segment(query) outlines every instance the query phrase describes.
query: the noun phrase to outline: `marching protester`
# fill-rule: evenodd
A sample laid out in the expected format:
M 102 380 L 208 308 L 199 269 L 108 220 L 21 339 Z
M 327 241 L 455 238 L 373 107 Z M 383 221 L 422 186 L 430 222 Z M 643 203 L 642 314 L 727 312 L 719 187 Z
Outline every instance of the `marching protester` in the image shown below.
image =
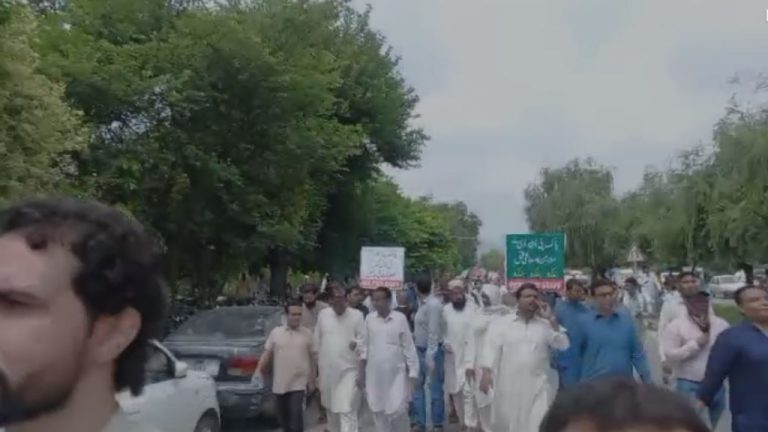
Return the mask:
M 475 404 L 477 408 L 478 425 L 467 425 L 476 428 L 481 432 L 490 432 L 493 418 L 493 391 L 492 387 L 487 393 L 480 391 L 479 382 L 482 372 L 480 365 L 480 357 L 483 352 L 488 328 L 497 320 L 510 312 L 510 308 L 501 304 L 502 298 L 501 289 L 497 286 L 489 284 L 484 284 L 481 291 L 482 310 L 476 314 L 471 325 L 471 333 L 468 339 L 464 355 L 468 384 L 472 389 Z M 492 383 L 498 375 L 499 366 L 497 362 L 490 369 L 490 377 Z
M 715 408 L 718 395 L 725 380 L 728 380 L 730 396 L 729 400 L 732 417 L 732 432 L 768 432 L 768 366 L 768 300 L 768 293 L 761 288 L 746 286 L 737 290 L 734 295 L 735 301 L 745 318 L 742 323 L 731 327 L 722 332 L 713 345 L 706 366 L 706 371 L 698 391 L 698 395 L 703 405 L 711 409 Z
M 160 248 L 140 224 L 116 210 L 100 204 L 69 199 L 46 199 L 24 202 L 4 210 L 0 215 L 0 429 L 34 432 L 154 432 L 154 428 L 134 422 L 121 411 L 115 398 L 115 393 L 126 389 L 136 396 L 142 392 L 145 378 L 145 364 L 151 338 L 158 337 L 166 317 L 166 287 L 161 272 Z
M 302 432 L 304 428 L 304 409 L 305 395 L 312 392 L 315 386 L 316 368 L 314 358 L 315 351 L 313 343 L 313 335 L 308 328 L 301 326 L 303 306 L 300 301 L 290 301 L 285 305 L 286 324 L 275 328 L 269 335 L 265 345 L 265 351 L 260 360 L 256 375 L 263 376 L 269 373 L 272 377 L 272 391 L 276 398 L 278 419 L 284 432 Z
M 398 290 L 395 296 L 396 298 L 396 305 L 395 310 L 403 314 L 407 319 L 407 320 L 412 333 L 414 328 L 413 317 L 415 313 L 408 299 L 408 295 L 406 290 Z
M 471 333 L 471 327 L 477 307 L 473 300 L 469 301 L 464 284 L 461 280 L 453 280 L 448 284 L 450 295 L 450 301 L 443 308 L 443 319 L 445 323 L 444 344 L 445 358 L 445 381 L 444 388 L 450 400 L 457 415 L 460 424 L 473 428 L 477 426 L 477 419 L 472 394 L 472 389 L 466 378 L 468 369 L 465 363 L 465 351 L 467 340 Z
M 428 374 L 430 379 L 430 404 L 431 420 L 433 431 L 438 431 L 442 430 L 445 414 L 444 389 L 444 356 L 442 336 L 444 332 L 443 311 L 442 299 L 436 294 L 432 294 L 432 281 L 427 274 L 417 279 L 416 286 L 419 298 L 419 305 L 414 318 L 414 341 L 416 346 L 420 364 L 419 379 L 411 404 L 411 421 L 414 431 L 426 431 L 427 423 L 427 413 L 425 389 L 426 378 Z
M 320 301 L 318 297 L 321 289 L 318 285 L 306 282 L 299 288 L 301 296 L 302 303 L 301 326 L 307 328 L 313 335 L 318 316 L 320 311 L 328 307 L 327 303 Z M 319 422 L 327 422 L 326 412 L 323 407 L 322 403 L 318 403 Z M 315 388 L 315 391 L 309 392 L 308 403 L 313 399 L 317 400 L 319 389 Z M 327 284 L 327 275 L 322 282 L 324 286 Z M 284 319 L 282 325 L 286 324 Z
M 597 279 L 592 282 L 590 289 L 595 308 L 582 317 L 576 331 L 571 334 L 571 340 L 580 356 L 581 370 L 580 381 L 616 376 L 633 378 L 635 369 L 643 382 L 650 383 L 652 379 L 640 333 L 631 316 L 624 310 L 617 309 L 616 288 L 613 282 L 603 279 Z
M 621 299 L 621 302 L 633 318 L 638 329 L 643 330 L 645 325 L 643 317 L 644 303 L 644 297 L 640 290 L 640 285 L 634 277 L 628 277 L 624 283 L 624 287 Z
M 354 286 L 349 289 L 348 294 L 348 307 L 359 310 L 365 318 L 368 315 L 369 311 L 368 305 L 364 304 L 364 300 L 368 300 L 370 296 L 366 297 L 364 293 L 362 288 L 358 286 Z
M 670 323 L 679 318 L 687 316 L 686 298 L 697 298 L 701 292 L 698 278 L 694 272 L 681 272 L 677 278 L 677 290 L 674 291 L 675 295 L 669 295 L 662 305 L 658 323 L 658 339 L 663 341 L 666 328 Z M 660 344 L 659 350 L 663 371 L 663 379 L 664 383 L 674 382 L 674 377 L 671 365 L 667 362 L 666 355 Z M 712 305 L 709 305 L 710 310 Z
M 641 384 L 627 378 L 615 378 L 582 383 L 559 394 L 542 423 L 540 432 L 704 432 L 711 432 L 685 399 L 666 389 L 651 385 Z
M 547 304 L 542 301 L 538 288 L 532 284 L 523 284 L 515 293 L 517 300 L 517 311 L 504 316 L 494 321 L 488 329 L 480 362 L 483 371 L 480 380 L 480 390 L 487 395 L 493 387 L 494 404 L 491 430 L 495 432 L 537 432 L 552 398 L 547 376 L 549 368 L 551 350 L 564 350 L 568 348 L 569 342 L 564 330 L 558 323 Z M 499 365 L 494 378 L 494 368 Z
M 728 323 L 716 315 L 710 306 L 709 295 L 700 291 L 691 284 L 687 284 L 681 289 L 685 290 L 684 295 L 685 312 L 674 319 L 660 331 L 660 342 L 663 354 L 676 380 L 677 391 L 692 398 L 696 398 L 702 380 L 712 347 L 720 334 L 728 328 Z M 725 389 L 721 389 L 715 396 L 708 410 L 708 418 L 713 428 L 715 428 L 725 408 Z
M 584 303 L 586 292 L 582 282 L 577 279 L 569 279 L 566 283 L 565 299 L 557 302 L 554 311 L 556 317 L 558 321 L 566 330 L 569 334 L 576 331 L 582 316 L 589 313 L 589 308 Z M 557 354 L 557 368 L 559 375 L 560 388 L 566 388 L 577 383 L 579 379 L 581 371 L 580 358 L 575 346 L 571 345 L 568 349 Z
M 364 353 L 365 369 L 365 385 L 368 404 L 373 414 L 373 419 L 377 432 L 402 432 L 408 430 L 410 423 L 408 415 L 408 404 L 418 382 L 419 368 L 418 357 L 406 316 L 391 309 L 392 293 L 388 288 L 381 287 L 374 290 L 372 295 L 374 311 L 366 317 L 367 347 Z
M 360 358 L 360 352 L 365 349 L 365 323 L 361 311 L 347 307 L 347 293 L 340 285 L 333 283 L 327 287 L 331 306 L 320 311 L 314 333 L 314 341 L 318 354 L 319 384 L 322 404 L 328 415 L 328 423 L 332 432 L 358 432 L 358 411 L 361 400 L 360 388 L 364 379 L 363 365 Z
M 300 290 L 303 307 L 301 318 L 301 326 L 308 328 L 313 333 L 320 311 L 328 307 L 328 304 L 318 299 L 320 289 L 317 285 L 308 283 L 301 286 Z

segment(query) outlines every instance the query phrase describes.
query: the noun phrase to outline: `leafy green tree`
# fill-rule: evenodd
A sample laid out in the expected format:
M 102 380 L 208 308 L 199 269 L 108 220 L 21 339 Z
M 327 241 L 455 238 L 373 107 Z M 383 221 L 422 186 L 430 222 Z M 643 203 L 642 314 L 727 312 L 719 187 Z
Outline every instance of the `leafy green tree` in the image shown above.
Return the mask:
M 483 253 L 480 257 L 480 262 L 481 266 L 487 270 L 502 273 L 504 272 L 506 255 L 504 251 L 497 249 L 492 249 Z
M 525 191 L 526 204 L 526 214 L 530 230 L 534 232 L 564 232 L 568 238 L 566 255 L 567 265 L 577 267 L 592 267 L 593 269 L 613 263 L 620 253 L 609 240 L 607 226 L 615 221 L 618 216 L 618 204 L 613 194 L 613 175 L 609 169 L 598 164 L 592 159 L 571 161 L 563 167 L 554 169 L 546 168 L 541 171 L 539 181 L 528 186 Z
M 482 224 L 480 219 L 477 215 L 470 211 L 465 203 L 460 201 L 452 203 L 435 203 L 435 209 L 442 214 L 448 221 L 451 233 L 458 243 L 459 255 L 459 267 L 465 269 L 474 266 L 477 262 L 477 254 L 479 243 L 479 231 Z
M 66 189 L 66 183 L 75 172 L 68 152 L 84 148 L 86 142 L 86 131 L 81 123 L 79 114 L 68 106 L 63 99 L 63 87 L 38 72 L 39 57 L 33 46 L 37 34 L 36 21 L 27 7 L 20 2 L 0 0 L 0 173 L 0 202 L 31 194 Z

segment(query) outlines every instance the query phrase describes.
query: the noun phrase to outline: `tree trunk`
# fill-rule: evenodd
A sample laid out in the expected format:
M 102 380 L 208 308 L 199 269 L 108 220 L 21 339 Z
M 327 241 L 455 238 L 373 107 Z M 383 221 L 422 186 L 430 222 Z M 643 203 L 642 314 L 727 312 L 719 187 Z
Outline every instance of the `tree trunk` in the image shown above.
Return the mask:
M 288 273 L 288 267 L 287 256 L 284 250 L 277 248 L 270 249 L 268 258 L 270 271 L 270 297 L 284 299 L 287 294 L 285 291 Z

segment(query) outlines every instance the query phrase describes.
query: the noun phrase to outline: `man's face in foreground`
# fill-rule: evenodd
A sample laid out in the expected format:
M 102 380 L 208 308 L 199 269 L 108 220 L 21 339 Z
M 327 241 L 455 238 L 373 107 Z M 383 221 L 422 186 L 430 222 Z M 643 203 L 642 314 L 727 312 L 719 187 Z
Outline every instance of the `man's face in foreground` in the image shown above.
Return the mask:
M 653 426 L 635 426 L 633 427 L 625 428 L 609 431 L 612 432 L 693 432 L 683 428 L 664 428 L 664 429 Z M 582 420 L 573 422 L 567 426 L 563 432 L 601 432 L 591 420 Z
M 0 426 L 27 420 L 61 408 L 71 394 L 85 367 L 86 342 L 89 334 L 89 325 L 84 306 L 74 292 L 72 280 L 79 262 L 72 254 L 57 244 L 51 244 L 41 250 L 31 250 L 26 241 L 21 235 L 11 233 L 0 236 Z

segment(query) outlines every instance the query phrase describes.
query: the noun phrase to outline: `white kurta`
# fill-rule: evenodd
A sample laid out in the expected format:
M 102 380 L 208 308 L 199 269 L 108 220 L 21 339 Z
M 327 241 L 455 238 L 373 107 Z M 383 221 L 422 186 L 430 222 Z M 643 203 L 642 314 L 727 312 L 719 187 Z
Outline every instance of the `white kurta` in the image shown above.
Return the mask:
M 327 308 L 320 311 L 315 329 L 315 346 L 318 350 L 319 386 L 322 404 L 328 410 L 334 413 L 346 413 L 357 409 L 360 398 L 360 394 L 357 382 L 360 364 L 360 352 L 366 346 L 365 335 L 365 325 L 362 313 L 355 309 L 347 308 L 343 314 L 339 315 L 331 308 Z M 357 345 L 354 350 L 349 348 L 352 341 Z
M 479 382 L 482 375 L 482 369 L 480 365 L 481 356 L 483 352 L 486 342 L 487 330 L 496 321 L 509 314 L 511 310 L 504 306 L 497 306 L 477 314 L 472 323 L 471 335 L 467 340 L 466 348 L 464 353 L 465 359 L 465 369 L 474 368 L 476 380 L 473 384 L 473 391 L 474 397 L 478 410 L 478 416 L 482 427 L 486 429 L 490 428 L 492 417 L 492 405 L 494 392 L 492 388 L 488 393 L 483 393 L 479 388 Z M 494 382 L 498 372 L 498 363 L 491 368 L 491 375 Z
M 366 317 L 367 342 L 366 359 L 366 393 L 368 405 L 373 413 L 382 412 L 389 415 L 403 412 L 407 412 L 407 406 L 410 399 L 410 386 L 407 378 L 417 379 L 419 372 L 419 361 L 407 319 L 402 313 L 393 310 L 386 318 L 382 318 L 377 312 L 372 312 Z
M 491 430 L 495 432 L 537 432 L 552 399 L 549 394 L 552 390 L 548 382 L 551 349 L 564 350 L 568 348 L 569 342 L 564 330 L 555 331 L 546 320 L 536 317 L 527 322 L 515 313 L 511 313 L 494 321 L 488 328 L 480 362 L 481 367 L 491 369 L 498 364 L 498 374 L 493 384 L 494 388 L 493 417 Z
M 443 314 L 445 325 L 444 345 L 445 349 L 445 376 L 444 389 L 449 394 L 455 394 L 460 392 L 466 380 L 466 370 L 464 362 L 465 357 L 464 352 L 467 340 L 471 334 L 472 322 L 477 311 L 476 307 L 471 299 L 467 297 L 467 303 L 463 310 L 459 311 L 455 309 L 451 303 L 444 305 L 443 310 Z

